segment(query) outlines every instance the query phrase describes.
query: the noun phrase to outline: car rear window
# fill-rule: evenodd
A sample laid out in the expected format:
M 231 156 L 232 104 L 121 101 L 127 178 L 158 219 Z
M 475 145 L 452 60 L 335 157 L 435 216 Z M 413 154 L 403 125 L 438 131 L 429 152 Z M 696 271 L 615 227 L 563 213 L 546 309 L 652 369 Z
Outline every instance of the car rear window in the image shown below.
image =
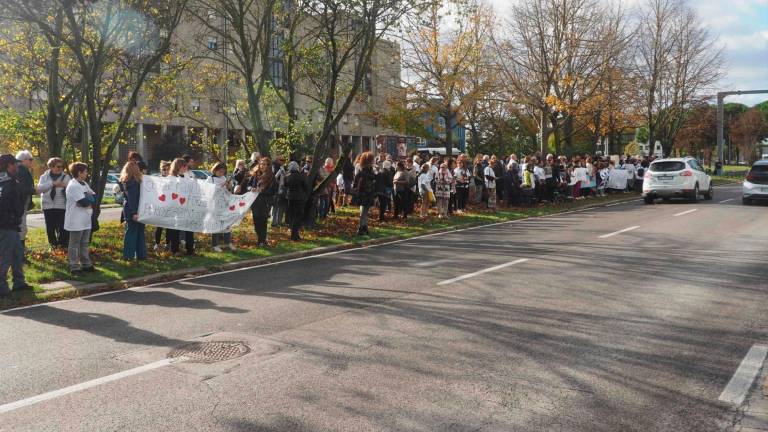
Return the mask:
M 768 173 L 768 165 L 755 165 L 751 168 L 751 172 L 754 173 L 759 173 L 761 174 Z
M 655 162 L 650 166 L 650 170 L 654 172 L 669 172 L 680 171 L 685 168 L 685 163 L 678 161 L 664 161 L 660 162 Z

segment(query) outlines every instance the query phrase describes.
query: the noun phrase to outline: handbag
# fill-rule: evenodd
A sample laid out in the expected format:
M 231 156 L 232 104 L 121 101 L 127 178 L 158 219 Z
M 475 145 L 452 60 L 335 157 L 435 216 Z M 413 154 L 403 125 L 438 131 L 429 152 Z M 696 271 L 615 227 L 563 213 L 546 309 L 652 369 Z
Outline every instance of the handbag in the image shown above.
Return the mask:
M 436 202 L 436 198 L 433 191 L 429 190 L 431 191 L 427 191 L 427 196 L 430 203 L 434 203 Z

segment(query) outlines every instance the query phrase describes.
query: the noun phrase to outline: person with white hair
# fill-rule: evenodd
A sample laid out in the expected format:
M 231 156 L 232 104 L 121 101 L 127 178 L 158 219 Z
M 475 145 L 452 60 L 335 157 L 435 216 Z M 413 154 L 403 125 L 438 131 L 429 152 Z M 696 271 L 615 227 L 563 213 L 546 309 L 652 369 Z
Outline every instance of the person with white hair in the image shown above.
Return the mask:
M 24 205 L 25 211 L 22 218 L 20 229 L 20 236 L 26 255 L 26 237 L 28 232 L 27 219 L 28 211 L 32 209 L 32 196 L 36 194 L 32 172 L 34 159 L 32 153 L 27 150 L 21 150 L 15 155 L 18 162 L 18 171 L 17 178 L 20 182 L 22 198 Z
M 49 244 L 53 249 L 60 248 L 67 248 L 69 243 L 69 237 L 68 233 L 64 228 L 64 223 L 66 208 L 66 203 L 65 190 L 71 178 L 68 174 L 64 172 L 64 161 L 60 158 L 55 157 L 49 159 L 47 163 L 48 170 L 40 176 L 36 190 L 41 195 L 41 207 L 43 212 Z

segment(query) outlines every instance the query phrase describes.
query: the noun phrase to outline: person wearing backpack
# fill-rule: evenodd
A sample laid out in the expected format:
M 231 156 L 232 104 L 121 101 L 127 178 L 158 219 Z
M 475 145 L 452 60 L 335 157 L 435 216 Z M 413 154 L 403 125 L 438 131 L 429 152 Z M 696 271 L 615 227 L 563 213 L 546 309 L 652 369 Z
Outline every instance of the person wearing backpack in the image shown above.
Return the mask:
M 291 161 L 288 165 L 288 173 L 285 178 L 284 185 L 286 191 L 287 207 L 287 221 L 290 225 L 291 229 L 291 241 L 300 241 L 300 231 L 303 220 L 305 203 L 309 195 L 310 191 L 308 180 L 300 171 L 300 167 L 296 161 Z
M 360 171 L 355 177 L 353 188 L 355 192 L 355 198 L 356 204 L 360 206 L 360 217 L 359 222 L 358 235 L 364 235 L 369 234 L 368 223 L 368 215 L 371 207 L 374 205 L 376 197 L 376 176 L 373 170 L 374 155 L 370 152 L 365 152 L 359 157 L 360 165 Z
M 258 194 L 256 199 L 251 207 L 254 227 L 258 240 L 257 246 L 267 246 L 267 220 L 269 216 L 271 203 L 278 189 L 278 185 L 275 179 L 275 175 L 272 170 L 271 161 L 269 157 L 262 157 L 252 172 L 248 187 L 249 190 Z

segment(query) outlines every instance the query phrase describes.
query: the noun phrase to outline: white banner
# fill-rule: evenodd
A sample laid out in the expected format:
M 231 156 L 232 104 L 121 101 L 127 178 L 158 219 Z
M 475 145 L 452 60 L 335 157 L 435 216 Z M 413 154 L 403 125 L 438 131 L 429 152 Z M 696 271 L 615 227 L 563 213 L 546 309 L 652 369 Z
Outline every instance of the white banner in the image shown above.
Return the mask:
M 181 177 L 160 177 L 147 175 L 142 178 L 139 208 L 139 222 L 158 227 L 202 233 L 224 233 L 240 223 L 249 210 L 257 195 L 249 192 L 244 195 L 234 195 L 219 185 L 209 182 Z
M 610 189 L 614 189 L 623 190 L 627 188 L 628 181 L 631 177 L 631 173 L 625 170 L 615 169 L 610 174 L 606 182 L 605 188 Z

